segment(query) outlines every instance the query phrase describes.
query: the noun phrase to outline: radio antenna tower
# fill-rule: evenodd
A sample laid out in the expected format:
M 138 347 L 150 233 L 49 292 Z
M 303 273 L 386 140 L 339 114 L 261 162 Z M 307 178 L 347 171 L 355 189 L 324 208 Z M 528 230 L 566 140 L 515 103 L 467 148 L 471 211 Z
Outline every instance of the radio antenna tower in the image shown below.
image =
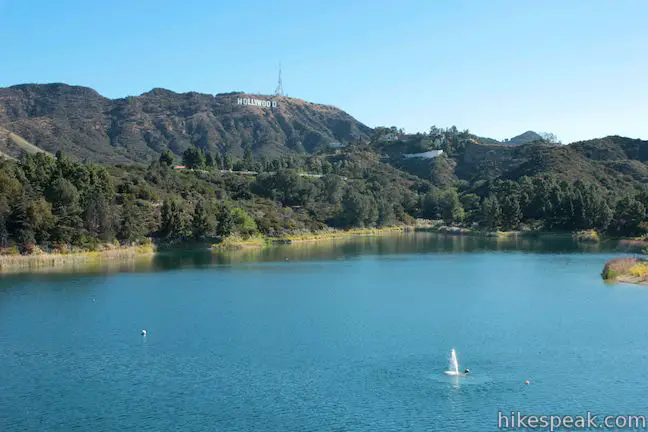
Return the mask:
M 275 95 L 278 96 L 284 96 L 283 84 L 282 83 L 281 65 L 280 63 L 279 68 L 278 83 L 276 88 L 275 91 Z

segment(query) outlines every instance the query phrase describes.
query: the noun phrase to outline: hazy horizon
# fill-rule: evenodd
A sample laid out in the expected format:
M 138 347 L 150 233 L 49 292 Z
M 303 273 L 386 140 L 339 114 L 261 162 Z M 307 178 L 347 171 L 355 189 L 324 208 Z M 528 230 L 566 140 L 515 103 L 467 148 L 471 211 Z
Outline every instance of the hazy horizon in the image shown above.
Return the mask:
M 644 121 L 648 87 L 643 77 L 648 76 L 648 59 L 645 55 L 648 30 L 642 23 L 648 18 L 648 4 L 639 0 L 550 2 L 531 5 L 505 0 L 483 3 L 469 0 L 450 2 L 324 2 L 307 5 L 292 0 L 271 4 L 249 0 L 232 5 L 216 5 L 204 0 L 183 4 L 171 0 L 90 4 L 77 0 L 66 0 L 44 5 L 35 0 L 0 0 L 0 37 L 7 41 L 0 83 L 2 87 L 26 83 L 62 83 L 91 87 L 110 99 L 141 94 L 156 88 L 214 94 L 240 91 L 272 95 L 277 81 L 278 64 L 282 62 L 284 89 L 288 96 L 339 107 L 369 126 L 397 126 L 411 133 L 455 125 L 478 135 L 502 140 L 529 130 L 554 133 L 565 143 L 611 135 L 648 139 L 648 125 Z

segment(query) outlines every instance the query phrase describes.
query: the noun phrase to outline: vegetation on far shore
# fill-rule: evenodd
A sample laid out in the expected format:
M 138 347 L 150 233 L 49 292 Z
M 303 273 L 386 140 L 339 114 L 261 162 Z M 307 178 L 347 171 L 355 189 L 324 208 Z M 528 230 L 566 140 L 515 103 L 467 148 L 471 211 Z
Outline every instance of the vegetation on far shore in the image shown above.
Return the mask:
M 542 159 L 533 174 L 502 178 L 485 168 L 460 180 L 450 174 L 456 161 L 472 150 L 474 140 L 469 133 L 454 129 L 435 129 L 418 141 L 419 149 L 439 148 L 445 152 L 432 160 L 415 162 L 391 158 L 392 147 L 402 145 L 379 140 L 301 156 L 287 156 L 274 159 L 253 156 L 249 148 L 241 160 L 233 160 L 229 154 L 212 155 L 194 146 L 183 154 L 184 170 L 177 169 L 175 156 L 166 151 L 147 166 L 137 165 L 105 166 L 75 161 L 59 152 L 53 157 L 44 153 L 25 154 L 18 161 L 0 160 L 0 254 L 63 254 L 69 250 L 93 252 L 114 244 L 124 247 L 150 240 L 158 246 L 223 243 L 216 248 L 257 247 L 271 240 L 306 241 L 387 230 L 415 225 L 419 219 L 443 221 L 427 228 L 451 234 L 473 234 L 499 237 L 538 232 L 577 232 L 573 237 L 580 241 L 596 241 L 599 235 L 646 237 L 647 227 L 648 186 L 625 178 L 628 188 L 617 190 L 615 181 L 599 182 L 568 178 L 553 168 L 544 170 Z M 544 154 L 544 146 L 528 150 Z
M 104 263 L 108 261 L 119 261 L 128 260 L 145 256 L 152 256 L 156 251 L 156 246 L 149 242 L 145 242 L 141 244 L 125 246 L 124 245 L 116 246 L 110 244 L 102 245 L 98 249 L 92 251 L 76 249 L 70 250 L 61 250 L 49 252 L 34 251 L 30 254 L 21 254 L 14 250 L 8 251 L 0 255 L 0 273 L 14 272 L 19 271 L 71 266 L 72 265 L 87 265 L 100 263 Z

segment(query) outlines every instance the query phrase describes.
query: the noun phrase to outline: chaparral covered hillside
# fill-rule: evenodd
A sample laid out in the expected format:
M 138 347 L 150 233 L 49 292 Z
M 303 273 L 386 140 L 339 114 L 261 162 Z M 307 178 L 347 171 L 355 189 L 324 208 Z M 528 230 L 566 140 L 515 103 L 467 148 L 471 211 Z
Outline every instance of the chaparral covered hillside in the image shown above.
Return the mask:
M 239 93 L 212 95 L 193 92 L 181 94 L 162 89 L 156 89 L 138 96 L 112 100 L 104 97 L 92 89 L 62 84 L 27 84 L 0 89 L 0 152 L 14 157 L 25 151 L 32 152 L 37 148 L 53 153 L 60 150 L 79 159 L 105 163 L 150 162 L 166 149 L 179 156 L 190 146 L 197 146 L 208 152 L 242 156 L 246 149 L 256 155 L 276 156 L 288 154 L 309 153 L 326 146 L 353 142 L 367 138 L 371 130 L 343 111 L 331 106 L 315 104 L 288 97 L 262 96 Z M 249 98 L 277 102 L 274 108 L 237 104 L 239 98 Z

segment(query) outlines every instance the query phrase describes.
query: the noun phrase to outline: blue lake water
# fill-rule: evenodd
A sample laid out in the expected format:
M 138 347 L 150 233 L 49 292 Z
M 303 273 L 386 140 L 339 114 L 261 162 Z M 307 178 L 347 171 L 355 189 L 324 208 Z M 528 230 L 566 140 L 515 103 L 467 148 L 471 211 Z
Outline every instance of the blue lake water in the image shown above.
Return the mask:
M 617 252 L 558 241 L 500 242 L 417 234 L 218 256 L 170 257 L 125 271 L 17 276 L 0 279 L 0 431 L 372 431 L 496 431 L 498 411 L 522 411 L 528 414 L 648 414 L 648 343 L 648 287 L 604 284 L 599 275 L 603 264 Z M 450 349 L 456 347 L 461 367 L 469 367 L 473 374 L 459 379 L 443 375 Z

